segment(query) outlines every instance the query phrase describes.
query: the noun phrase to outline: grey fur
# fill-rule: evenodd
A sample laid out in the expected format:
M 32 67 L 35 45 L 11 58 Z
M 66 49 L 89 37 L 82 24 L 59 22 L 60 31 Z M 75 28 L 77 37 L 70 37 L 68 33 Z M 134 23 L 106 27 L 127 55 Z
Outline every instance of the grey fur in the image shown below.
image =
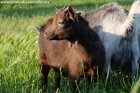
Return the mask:
M 134 18 L 132 26 L 133 26 L 133 34 L 128 36 L 130 37 L 131 35 L 131 43 L 132 57 L 133 55 L 131 64 L 132 66 L 132 75 L 135 76 L 137 75 L 138 77 L 138 72 L 140 72 L 139 69 L 140 71 L 139 67 L 140 61 L 139 63 L 140 55 L 140 0 L 135 0 L 133 4 L 132 5 L 131 9 L 130 10 L 129 16 L 131 17 L 132 16 Z
M 138 75 L 139 66 L 140 62 L 139 63 L 140 55 L 140 13 L 136 13 L 138 14 L 135 14 L 135 20 L 133 24 L 133 32 L 134 32 L 132 36 L 131 45 L 132 55 L 133 55 L 131 64 L 132 66 L 132 74 L 134 75 Z
M 104 71 L 107 75 L 108 71 L 111 75 L 112 72 L 111 67 L 111 58 L 114 57 L 119 60 L 120 64 L 124 64 L 129 62 L 130 60 L 131 62 L 133 64 L 131 65 L 132 69 L 132 74 L 134 74 L 136 69 L 138 69 L 137 67 L 137 63 L 138 61 L 131 58 L 131 52 L 132 52 L 133 57 L 135 56 L 139 56 L 139 54 L 134 54 L 134 49 L 131 48 L 136 45 L 138 48 L 138 45 L 134 44 L 132 44 L 135 39 L 133 40 L 134 36 L 135 38 L 134 33 L 136 31 L 132 31 L 133 16 L 130 16 L 134 14 L 134 11 L 132 14 L 132 12 L 130 13 L 131 15 L 128 14 L 128 11 L 121 7 L 119 4 L 115 3 L 110 3 L 103 6 L 102 6 L 96 10 L 91 12 L 81 12 L 81 16 L 82 16 L 88 21 L 90 26 L 93 30 L 93 31 L 97 32 L 100 37 L 105 48 L 106 54 L 106 63 L 104 66 Z M 128 30 L 131 32 L 134 32 L 128 34 Z M 130 37 L 132 38 L 127 38 Z M 131 60 L 132 59 L 132 62 Z

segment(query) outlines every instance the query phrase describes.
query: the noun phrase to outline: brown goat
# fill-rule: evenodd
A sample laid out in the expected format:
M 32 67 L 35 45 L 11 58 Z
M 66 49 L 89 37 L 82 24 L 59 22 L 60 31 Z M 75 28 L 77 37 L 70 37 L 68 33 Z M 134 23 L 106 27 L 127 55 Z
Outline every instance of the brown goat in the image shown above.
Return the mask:
M 105 59 L 105 53 L 104 48 L 100 41 L 99 36 L 93 31 L 89 28 L 88 23 L 88 22 L 83 19 L 80 15 L 76 15 L 75 11 L 73 8 L 69 7 L 64 10 L 65 9 L 58 9 L 53 19 L 48 20 L 48 22 L 40 28 L 39 45 L 39 62 L 41 66 L 42 76 L 42 86 L 47 85 L 47 79 L 48 73 L 50 68 L 53 68 L 56 73 L 56 87 L 60 87 L 60 67 L 63 74 L 69 78 L 72 87 L 75 92 L 76 88 L 75 80 L 77 80 L 83 75 L 90 77 L 95 73 L 94 70 L 95 69 L 97 65 L 98 67 L 99 73 L 102 73 L 102 71 Z

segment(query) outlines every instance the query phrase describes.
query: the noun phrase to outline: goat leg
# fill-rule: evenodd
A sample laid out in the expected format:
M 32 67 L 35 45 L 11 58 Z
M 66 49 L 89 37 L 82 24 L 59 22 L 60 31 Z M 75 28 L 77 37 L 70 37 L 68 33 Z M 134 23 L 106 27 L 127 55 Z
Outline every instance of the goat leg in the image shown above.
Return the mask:
M 45 88 L 46 90 L 48 80 L 47 80 L 50 68 L 50 67 L 45 65 L 41 65 L 41 83 L 42 93 L 45 93 Z
M 77 84 L 76 80 L 77 82 L 77 79 L 73 77 L 69 77 L 70 84 L 72 89 L 72 93 L 78 93 L 78 89 L 76 84 Z
M 58 72 L 55 71 L 55 81 L 56 89 L 60 88 L 60 83 L 61 79 L 60 72 L 56 71 Z

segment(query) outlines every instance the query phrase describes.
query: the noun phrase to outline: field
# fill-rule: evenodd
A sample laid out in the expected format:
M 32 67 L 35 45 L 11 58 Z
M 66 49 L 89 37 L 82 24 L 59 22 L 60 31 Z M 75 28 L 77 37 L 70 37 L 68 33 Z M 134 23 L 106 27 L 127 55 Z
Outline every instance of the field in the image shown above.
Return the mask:
M 39 26 L 44 23 L 47 19 L 52 17 L 55 12 L 55 6 L 63 7 L 64 6 L 71 5 L 78 9 L 86 11 L 86 10 L 91 11 L 89 10 L 93 10 L 106 3 L 113 2 L 115 1 L 122 5 L 124 8 L 129 9 L 133 1 L 134 0 L 48 0 L 48 4 L 0 4 L 0 93 L 41 93 L 40 86 L 40 72 L 38 64 L 38 46 L 36 40 L 37 42 L 38 36 L 38 32 L 34 29 L 33 25 L 38 26 Z M 135 83 L 131 83 L 127 76 L 121 73 L 113 73 L 112 78 L 112 79 L 108 81 L 106 86 L 104 78 L 96 81 L 98 82 L 90 84 L 89 86 L 86 80 L 82 80 L 79 85 L 79 93 L 140 93 L 140 79 Z M 71 93 L 71 88 L 70 90 L 68 79 L 64 77 L 62 79 L 60 91 L 57 93 Z M 49 81 L 47 91 L 47 93 L 55 93 L 54 86 L 54 74 L 52 70 L 49 76 Z

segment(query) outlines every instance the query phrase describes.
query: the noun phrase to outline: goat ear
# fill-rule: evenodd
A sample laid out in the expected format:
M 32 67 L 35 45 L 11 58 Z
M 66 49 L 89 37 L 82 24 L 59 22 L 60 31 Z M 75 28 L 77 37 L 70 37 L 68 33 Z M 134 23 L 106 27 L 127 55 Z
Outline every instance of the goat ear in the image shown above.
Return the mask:
M 75 22 L 76 20 L 75 21 L 76 17 L 76 13 L 74 9 L 70 6 L 69 5 L 66 9 L 68 12 L 68 17 L 67 15 L 68 19 L 69 19 Z

